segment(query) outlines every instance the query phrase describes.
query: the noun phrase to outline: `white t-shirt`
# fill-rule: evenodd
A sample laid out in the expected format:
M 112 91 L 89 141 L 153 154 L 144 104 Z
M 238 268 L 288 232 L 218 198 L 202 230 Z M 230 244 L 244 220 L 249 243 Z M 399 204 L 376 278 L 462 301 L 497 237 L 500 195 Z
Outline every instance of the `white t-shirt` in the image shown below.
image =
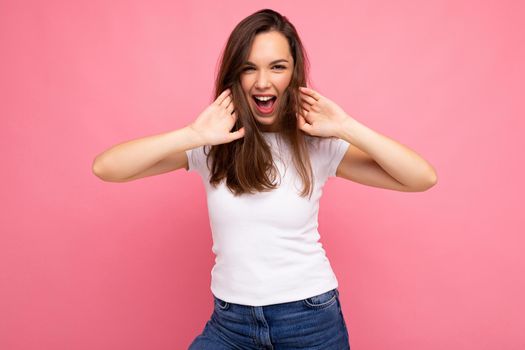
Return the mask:
M 319 240 L 318 223 L 318 209 L 323 186 L 329 177 L 335 177 L 335 172 L 349 145 L 347 141 L 337 138 L 326 138 L 306 136 L 314 178 L 314 188 L 311 199 L 300 196 L 303 184 L 294 167 L 289 150 L 279 134 L 268 132 L 262 134 L 272 146 L 272 156 L 281 176 L 277 175 L 278 188 L 272 191 L 241 195 L 236 197 L 228 190 L 224 181 L 215 189 L 209 183 L 209 170 L 206 165 L 205 147 L 208 154 L 209 146 L 203 146 L 186 151 L 188 157 L 189 171 L 196 171 L 201 176 L 206 190 L 208 211 L 213 241 L 212 250 L 216 257 L 211 273 L 211 290 L 214 295 L 227 302 L 253 306 L 262 306 L 300 300 L 337 288 L 338 282 Z

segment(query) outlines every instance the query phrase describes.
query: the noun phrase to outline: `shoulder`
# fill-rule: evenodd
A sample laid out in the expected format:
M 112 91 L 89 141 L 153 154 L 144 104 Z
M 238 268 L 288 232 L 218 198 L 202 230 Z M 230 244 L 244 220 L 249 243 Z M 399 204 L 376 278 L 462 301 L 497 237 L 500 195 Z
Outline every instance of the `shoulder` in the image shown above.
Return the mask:
M 310 158 L 317 168 L 323 177 L 334 177 L 338 166 L 343 158 L 350 145 L 347 141 L 336 137 L 315 137 L 309 136 L 307 140 Z
M 320 153 L 325 155 L 330 154 L 338 153 L 342 149 L 346 149 L 350 143 L 342 139 L 335 137 L 318 137 L 307 135 L 305 138 L 308 147 L 314 152 Z
M 207 156 L 210 152 L 211 146 L 207 145 L 203 145 L 192 149 L 186 150 L 186 152 L 188 163 L 188 171 L 196 170 L 198 172 L 202 174 L 209 170 L 207 166 Z

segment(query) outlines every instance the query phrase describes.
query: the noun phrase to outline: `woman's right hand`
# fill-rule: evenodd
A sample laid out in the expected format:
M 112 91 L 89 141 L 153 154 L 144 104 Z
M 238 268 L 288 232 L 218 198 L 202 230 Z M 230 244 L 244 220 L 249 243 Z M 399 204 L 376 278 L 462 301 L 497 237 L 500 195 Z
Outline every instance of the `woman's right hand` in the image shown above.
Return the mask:
M 237 115 L 234 111 L 234 108 L 230 89 L 226 89 L 218 96 L 216 100 L 203 111 L 189 127 L 195 131 L 202 139 L 205 145 L 214 145 L 228 143 L 244 136 L 244 127 L 241 127 L 238 131 L 230 132 L 234 125 L 237 119 Z

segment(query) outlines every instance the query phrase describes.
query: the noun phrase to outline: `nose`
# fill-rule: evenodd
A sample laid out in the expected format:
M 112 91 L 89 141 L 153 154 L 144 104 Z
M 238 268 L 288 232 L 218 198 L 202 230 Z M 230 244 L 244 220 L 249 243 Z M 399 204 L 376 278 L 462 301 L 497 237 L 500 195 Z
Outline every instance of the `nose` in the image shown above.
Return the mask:
M 268 78 L 265 73 L 261 71 L 261 72 L 258 73 L 257 78 L 255 84 L 255 88 L 262 89 L 266 88 L 270 86 L 269 83 L 270 83 Z

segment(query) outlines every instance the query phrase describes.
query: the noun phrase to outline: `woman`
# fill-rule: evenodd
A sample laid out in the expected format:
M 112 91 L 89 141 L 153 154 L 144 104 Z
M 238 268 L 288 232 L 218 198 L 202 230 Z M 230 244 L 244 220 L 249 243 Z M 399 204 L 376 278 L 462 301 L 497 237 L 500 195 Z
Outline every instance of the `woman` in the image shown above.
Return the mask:
M 105 181 L 128 181 L 184 168 L 200 175 L 205 186 L 216 260 L 212 272 L 211 288 L 214 301 L 214 310 L 202 333 L 189 345 L 191 349 L 349 349 L 349 338 L 339 299 L 338 283 L 319 240 L 317 217 L 322 188 L 328 178 L 336 176 L 367 185 L 402 191 L 423 191 L 436 184 L 436 174 L 432 167 L 413 151 L 357 122 L 333 102 L 306 86 L 308 62 L 299 37 L 293 25 L 277 12 L 265 9 L 248 16 L 234 28 L 225 47 L 216 81 L 215 101 L 202 112 L 192 124 L 178 130 L 134 140 L 114 146 L 96 158 L 93 167 L 94 173 Z

